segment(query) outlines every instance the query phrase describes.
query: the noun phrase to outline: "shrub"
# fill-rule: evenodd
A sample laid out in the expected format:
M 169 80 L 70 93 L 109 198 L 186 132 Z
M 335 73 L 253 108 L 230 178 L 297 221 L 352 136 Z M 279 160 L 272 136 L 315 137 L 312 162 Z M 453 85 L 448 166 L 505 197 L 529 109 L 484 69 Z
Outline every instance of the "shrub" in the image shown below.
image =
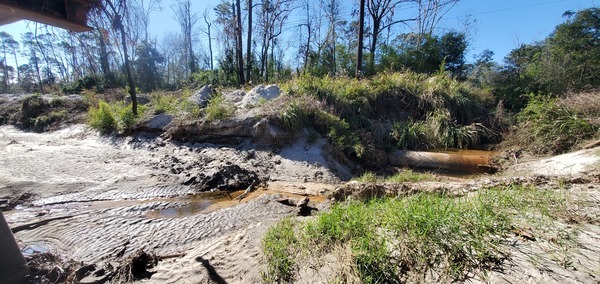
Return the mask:
M 181 105 L 176 97 L 174 96 L 162 93 L 155 93 L 157 92 L 151 94 L 151 105 L 153 109 L 154 114 L 159 114 L 163 113 L 174 114 L 181 109 Z
M 84 90 L 92 90 L 96 92 L 103 92 L 106 87 L 106 80 L 102 76 L 98 75 L 89 75 L 79 79 L 71 84 L 67 86 L 63 87 L 62 92 L 65 94 L 80 94 Z
M 67 110 L 62 110 L 58 111 L 52 111 L 46 115 L 41 115 L 30 119 L 30 123 L 32 130 L 39 132 L 44 131 L 52 125 L 59 122 L 66 120 L 69 114 Z
M 127 104 L 120 102 L 109 103 L 100 99 L 97 106 L 90 107 L 88 111 L 88 124 L 102 133 L 102 134 L 106 134 L 117 131 L 120 132 L 126 132 L 131 131 L 139 119 L 132 113 L 131 104 Z M 147 110 L 147 106 L 139 105 L 138 108 L 138 116 L 140 117 L 144 116 L 144 112 Z
M 90 107 L 88 114 L 89 124 L 94 128 L 104 134 L 116 131 L 117 127 L 117 121 L 111 109 L 111 107 L 108 103 L 104 101 L 100 101 L 97 107 Z
M 517 116 L 518 124 L 515 130 L 515 137 L 520 145 L 536 154 L 556 154 L 565 152 L 569 150 L 580 141 L 590 138 L 597 134 L 599 127 L 589 123 L 585 120 L 576 112 L 566 107 L 559 104 L 557 99 L 538 95 L 530 94 L 530 101 L 522 111 Z
M 451 148 L 463 148 L 476 146 L 492 133 L 484 123 L 492 123 L 483 106 L 483 91 L 458 81 L 443 73 L 429 76 L 408 71 L 400 73 L 381 73 L 370 79 L 358 80 L 353 78 L 325 76 L 321 78 L 308 75 L 297 77 L 282 87 L 289 95 L 302 101 L 317 101 L 319 106 L 295 102 L 280 113 L 279 118 L 284 128 L 300 128 L 312 125 L 322 135 L 326 136 L 335 147 L 364 160 L 376 160 L 384 152 L 396 148 L 406 149 Z

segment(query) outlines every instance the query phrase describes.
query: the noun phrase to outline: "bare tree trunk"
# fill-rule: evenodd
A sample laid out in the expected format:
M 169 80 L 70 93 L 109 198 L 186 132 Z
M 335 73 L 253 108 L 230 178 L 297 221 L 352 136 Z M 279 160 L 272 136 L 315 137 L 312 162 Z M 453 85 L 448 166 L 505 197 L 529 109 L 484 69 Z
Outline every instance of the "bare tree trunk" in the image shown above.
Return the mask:
M 98 33 L 98 40 L 100 49 L 100 53 L 99 56 L 101 69 L 104 75 L 108 82 L 109 86 L 113 87 L 114 85 L 114 81 L 111 73 L 110 68 L 108 57 L 107 45 L 104 39 L 104 36 L 100 27 L 97 27 Z
M 17 81 L 20 77 L 19 64 L 18 65 L 17 54 L 16 52 L 13 52 L 13 54 L 15 61 L 17 73 Z
M 241 12 L 241 0 L 236 0 L 235 12 L 236 18 L 236 55 L 238 71 L 238 81 L 240 85 L 245 85 L 244 70 L 243 54 L 242 37 Z
M 248 14 L 248 19 L 247 40 L 246 62 L 246 80 L 251 81 L 252 58 L 252 4 L 252 0 L 247 0 L 248 4 L 247 8 Z
M 3 59 L 4 71 L 4 76 L 5 84 L 8 88 L 10 82 L 9 81 L 8 67 L 7 64 L 6 49 L 3 49 L 3 53 L 4 55 Z
M 210 61 L 210 69 L 212 70 L 214 69 L 213 64 L 213 58 L 212 39 L 211 33 L 212 21 L 209 19 L 208 14 L 208 9 L 206 9 L 203 14 L 203 18 L 207 26 L 207 30 L 203 32 L 207 34 L 208 38 L 209 49 Z
M 379 34 L 379 33 L 376 32 L 372 34 L 371 45 L 370 49 L 369 72 L 374 72 L 375 60 L 375 54 L 377 46 L 377 42 Z M 373 25 L 373 31 L 378 31 L 380 22 L 374 22 Z
M 128 56 L 126 37 L 125 28 L 123 24 L 119 15 L 116 15 L 116 21 L 121 34 L 121 40 L 123 48 L 124 56 L 124 61 L 126 72 L 129 89 L 129 93 L 131 98 L 132 104 L 132 111 L 135 116 L 138 114 L 137 109 L 137 103 L 136 89 L 134 81 L 131 72 L 130 64 Z
M 39 60 L 34 50 L 33 54 L 34 60 L 34 66 L 35 68 L 38 81 L 38 85 L 41 94 L 44 94 L 44 91 L 41 77 L 38 60 L 39 62 Z
M 355 76 L 358 78 L 362 77 L 363 72 L 362 69 L 363 46 L 364 30 L 364 26 L 365 4 L 365 0 L 360 0 L 359 19 L 359 25 L 358 44 L 357 57 L 356 72 Z
M 210 69 L 213 70 L 214 70 L 213 61 L 213 52 L 212 45 L 211 30 L 211 26 L 209 23 L 208 28 L 208 35 L 209 45 L 210 63 Z

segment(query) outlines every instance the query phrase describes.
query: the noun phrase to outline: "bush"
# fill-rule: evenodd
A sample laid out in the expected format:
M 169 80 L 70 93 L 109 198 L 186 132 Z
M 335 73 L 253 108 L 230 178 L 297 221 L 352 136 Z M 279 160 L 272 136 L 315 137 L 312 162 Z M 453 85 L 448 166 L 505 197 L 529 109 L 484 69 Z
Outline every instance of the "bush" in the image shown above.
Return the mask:
M 117 130 L 117 121 L 109 104 L 103 101 L 100 101 L 97 107 L 90 107 L 88 114 L 90 126 L 94 128 L 104 134 L 113 132 Z
M 107 134 L 113 132 L 126 132 L 131 131 L 139 119 L 134 115 L 130 104 L 126 104 L 122 102 L 108 103 L 106 101 L 100 100 L 97 106 L 90 107 L 88 111 L 88 124 L 103 134 Z M 142 116 L 148 107 L 139 105 L 138 108 L 138 116 Z
M 67 119 L 69 114 L 67 110 L 61 110 L 59 111 L 53 111 L 46 115 L 41 115 L 37 117 L 29 119 L 32 126 L 32 130 L 40 132 L 46 130 L 50 126 L 55 123 L 63 121 Z
M 103 92 L 106 88 L 106 82 L 103 76 L 97 75 L 89 75 L 79 79 L 71 84 L 67 86 L 63 87 L 62 92 L 65 94 L 80 94 L 84 90 L 92 90 L 96 92 Z
M 592 137 L 597 134 L 599 127 L 589 123 L 585 120 L 575 111 L 560 104 L 557 99 L 540 95 L 530 94 L 530 101 L 526 106 L 517 116 L 518 124 L 515 128 L 512 139 L 516 140 L 516 144 L 536 154 L 556 154 L 563 153 L 569 150 L 579 142 Z

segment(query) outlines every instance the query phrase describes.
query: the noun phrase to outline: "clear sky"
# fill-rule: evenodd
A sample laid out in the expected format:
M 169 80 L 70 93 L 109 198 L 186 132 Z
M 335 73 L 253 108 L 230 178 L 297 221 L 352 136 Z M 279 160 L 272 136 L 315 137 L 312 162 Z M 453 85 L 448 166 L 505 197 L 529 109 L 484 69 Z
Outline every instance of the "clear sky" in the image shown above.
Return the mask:
M 569 10 L 576 11 L 587 8 L 600 6 L 600 0 L 462 0 L 447 14 L 441 25 L 443 31 L 452 29 L 461 31 L 463 29 L 466 15 L 471 15 L 471 20 L 475 20 L 472 31 L 471 44 L 466 56 L 467 61 L 471 61 L 474 55 L 486 49 L 494 50 L 496 62 L 501 63 L 503 58 L 513 49 L 521 44 L 531 43 L 542 40 L 552 32 L 555 26 L 565 21 L 561 14 Z M 162 11 L 154 12 L 151 19 L 151 35 L 160 37 L 169 32 L 179 32 L 179 27 L 172 17 L 172 10 L 173 0 L 162 0 Z M 21 21 L 10 25 L 0 26 L 0 30 L 11 33 L 17 40 L 21 34 L 28 31 L 26 21 Z M 208 1 L 192 1 L 192 8 L 201 14 L 207 6 L 211 8 L 222 2 L 219 0 L 212 0 Z M 343 9 L 342 15 L 349 15 L 353 5 L 347 4 Z M 290 30 L 295 29 L 296 24 L 292 23 L 288 25 Z M 201 35 L 201 39 L 206 39 L 206 35 Z M 344 3 L 353 3 L 356 1 L 348 1 Z M 198 23 L 203 24 L 203 20 Z M 293 17 L 290 21 L 294 21 Z

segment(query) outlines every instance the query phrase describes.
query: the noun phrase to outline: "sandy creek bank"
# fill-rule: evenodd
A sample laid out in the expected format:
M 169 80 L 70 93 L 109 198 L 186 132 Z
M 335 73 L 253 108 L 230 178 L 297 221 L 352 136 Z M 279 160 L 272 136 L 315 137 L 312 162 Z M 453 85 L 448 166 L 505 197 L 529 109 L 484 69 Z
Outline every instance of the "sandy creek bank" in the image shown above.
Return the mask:
M 281 149 L 262 149 L 248 143 L 227 147 L 210 144 L 179 144 L 166 143 L 156 136 L 148 134 L 123 139 L 102 137 L 82 125 L 75 125 L 56 132 L 40 134 L 23 132 L 11 126 L 0 126 L 0 198 L 24 202 L 14 209 L 4 213 L 10 226 L 22 228 L 14 234 L 19 245 L 27 250 L 47 250 L 85 263 L 95 263 L 116 259 L 142 249 L 161 255 L 186 254 L 172 262 L 177 262 L 177 275 L 171 275 L 172 268 L 163 271 L 161 267 L 170 265 L 170 260 L 162 261 L 152 281 L 180 283 L 188 281 L 197 283 L 210 278 L 204 263 L 196 258 L 207 259 L 227 281 L 260 282 L 258 266 L 261 234 L 270 224 L 287 216 L 298 215 L 298 208 L 277 202 L 282 197 L 299 198 L 311 194 L 309 206 L 317 210 L 325 199 L 321 196 L 330 191 L 342 180 L 331 171 L 331 164 L 337 167 L 336 173 L 350 172 L 336 163 L 329 163 L 328 156 L 323 150 L 324 141 L 300 142 Z M 233 199 L 242 192 L 236 191 L 226 195 L 204 195 L 189 180 L 211 175 L 217 169 L 237 166 L 256 174 L 262 184 L 249 196 L 240 201 Z M 43 220 L 53 220 L 40 226 L 22 226 Z M 192 279 L 186 274 L 186 270 L 195 275 Z
M 171 256 L 159 262 L 147 283 L 261 283 L 260 270 L 264 266 L 260 245 L 264 233 L 273 223 L 287 216 L 303 219 L 298 208 L 277 202 L 283 198 L 298 199 L 308 195 L 311 199 L 309 206 L 315 211 L 324 210 L 330 205 L 323 195 L 359 191 L 367 195 L 372 194 L 359 187 L 366 187 L 357 183 L 341 183 L 350 176 L 350 170 L 335 161 L 327 151 L 323 140 L 309 142 L 301 139 L 294 144 L 278 149 L 262 148 L 247 142 L 232 146 L 223 146 L 206 143 L 178 144 L 164 141 L 156 135 L 144 134 L 126 138 L 108 138 L 100 136 L 80 124 L 54 132 L 39 134 L 24 132 L 10 126 L 0 126 L 0 198 L 21 204 L 4 214 L 10 226 L 17 229 L 14 236 L 24 251 L 51 251 L 64 257 L 88 263 L 113 263 L 141 249 L 154 252 L 160 256 Z M 395 194 L 402 191 L 443 191 L 463 195 L 494 184 L 529 183 L 552 186 L 558 182 L 574 183 L 570 189 L 574 196 L 587 199 L 583 209 L 592 221 L 578 225 L 578 247 L 569 248 L 570 267 L 563 267 L 556 260 L 564 255 L 550 243 L 529 242 L 515 235 L 511 249 L 513 257 L 502 266 L 503 270 L 490 272 L 482 281 L 500 283 L 525 283 L 572 282 L 597 283 L 600 278 L 600 228 L 598 223 L 600 212 L 600 148 L 516 165 L 508 170 L 506 176 L 487 176 L 474 180 L 453 179 L 388 187 L 365 186 L 378 195 Z M 246 186 L 227 195 L 208 195 L 200 192 L 198 181 L 207 181 L 221 169 L 246 169 L 233 173 L 239 180 L 241 175 L 253 179 L 253 173 L 262 185 L 241 201 L 235 200 Z M 325 270 L 312 272 L 298 280 L 302 283 L 325 283 L 330 275 Z

